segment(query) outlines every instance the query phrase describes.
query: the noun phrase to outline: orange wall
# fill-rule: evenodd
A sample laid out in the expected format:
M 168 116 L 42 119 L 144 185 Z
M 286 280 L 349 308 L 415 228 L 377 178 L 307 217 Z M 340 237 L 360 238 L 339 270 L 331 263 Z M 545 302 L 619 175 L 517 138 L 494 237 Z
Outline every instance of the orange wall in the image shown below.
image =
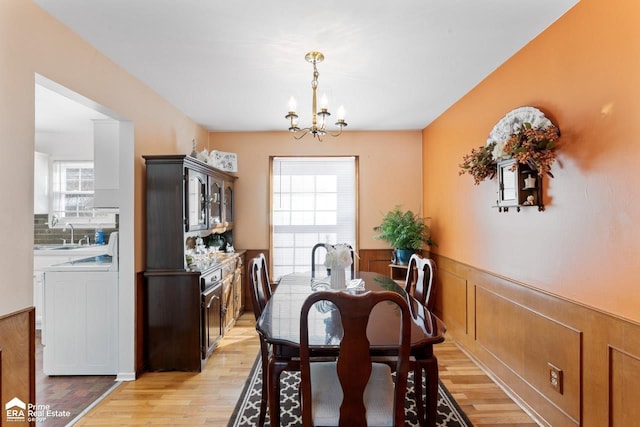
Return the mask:
M 192 138 L 206 141 L 208 133 L 150 89 L 98 51 L 31 1 L 19 0 L 0 0 L 0 127 L 2 134 L 0 141 L 0 184 L 2 199 L 9 208 L 0 210 L 0 232 L 4 242 L 0 247 L 0 316 L 33 305 L 33 176 L 34 128 L 34 94 L 35 72 L 89 98 L 134 122 L 135 130 L 135 202 L 135 221 L 136 271 L 144 269 L 142 254 L 143 218 L 141 214 L 143 202 L 143 169 L 142 154 L 159 153 L 190 152 Z
M 434 236 L 439 244 L 436 252 L 461 262 L 498 274 L 551 293 L 636 321 L 640 321 L 640 292 L 637 285 L 640 274 L 640 201 L 636 175 L 640 164 L 640 36 L 640 3 L 626 0 L 582 0 L 576 6 L 487 78 L 423 131 L 424 201 L 426 209 L 433 218 Z M 534 209 L 501 213 L 491 206 L 495 204 L 497 185 L 495 180 L 474 186 L 470 175 L 457 176 L 462 156 L 476 146 L 483 145 L 493 125 L 509 111 L 523 105 L 535 106 L 544 112 L 563 132 L 557 162 L 551 169 L 556 178 L 546 180 L 544 199 L 547 211 L 541 213 Z
M 422 159 L 421 131 L 385 132 L 355 132 L 347 131 L 337 138 L 326 137 L 322 143 L 308 135 L 297 142 L 289 132 L 230 133 L 210 132 L 210 149 L 234 152 L 238 154 L 238 179 L 235 184 L 235 204 L 236 212 L 234 232 L 235 247 L 246 249 L 269 249 L 269 156 L 310 156 L 359 155 L 359 248 L 389 248 L 385 242 L 373 239 L 372 228 L 380 223 L 384 212 L 399 204 L 406 209 L 419 210 L 422 204 L 421 193 Z

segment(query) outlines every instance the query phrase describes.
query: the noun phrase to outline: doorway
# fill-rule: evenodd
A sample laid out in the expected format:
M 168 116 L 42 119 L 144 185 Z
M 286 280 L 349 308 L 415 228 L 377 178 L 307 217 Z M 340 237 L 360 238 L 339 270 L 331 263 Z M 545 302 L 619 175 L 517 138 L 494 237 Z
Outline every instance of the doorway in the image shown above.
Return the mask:
M 109 389 L 118 381 L 135 380 L 134 355 L 134 277 L 133 228 L 133 189 L 134 185 L 133 170 L 133 123 L 120 115 L 104 107 L 92 100 L 36 73 L 35 80 L 35 129 L 34 152 L 34 226 L 46 218 L 47 223 L 40 226 L 49 227 L 48 214 L 51 208 L 51 172 L 39 173 L 51 166 L 54 160 L 93 160 L 94 154 L 92 127 L 95 120 L 109 120 L 118 122 L 115 174 L 117 185 L 117 206 L 110 205 L 108 211 L 116 215 L 119 235 L 118 309 L 116 330 L 118 336 L 117 371 L 105 381 L 105 389 Z M 36 395 L 38 404 L 44 404 L 61 411 L 71 410 L 56 404 L 43 400 L 47 394 L 52 381 L 59 382 L 55 389 L 62 387 L 90 387 L 91 379 L 87 377 L 46 377 L 42 372 L 42 359 L 36 352 Z M 41 289 L 37 289 L 37 278 L 34 270 L 34 304 L 36 308 L 36 329 L 40 329 L 42 325 L 38 307 L 42 307 Z M 95 396 L 89 393 L 82 405 L 86 407 Z M 93 383 L 94 390 L 102 390 Z M 76 241 L 84 236 L 78 234 Z M 97 376 L 94 381 L 101 382 Z M 93 232 L 90 237 L 93 243 Z M 34 261 L 34 269 L 38 267 Z

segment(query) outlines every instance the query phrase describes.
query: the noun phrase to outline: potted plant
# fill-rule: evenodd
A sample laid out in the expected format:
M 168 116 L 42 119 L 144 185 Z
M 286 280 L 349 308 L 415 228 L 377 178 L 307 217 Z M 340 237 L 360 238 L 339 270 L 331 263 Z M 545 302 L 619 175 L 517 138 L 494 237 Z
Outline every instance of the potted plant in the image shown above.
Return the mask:
M 397 205 L 394 209 L 386 213 L 383 218 L 382 223 L 374 228 L 377 233 L 374 238 L 387 241 L 394 250 L 395 254 L 394 261 L 400 264 L 407 264 L 412 254 L 426 246 L 436 246 L 430 235 L 430 229 L 424 220 L 429 218 L 424 218 L 410 210 L 404 211 Z

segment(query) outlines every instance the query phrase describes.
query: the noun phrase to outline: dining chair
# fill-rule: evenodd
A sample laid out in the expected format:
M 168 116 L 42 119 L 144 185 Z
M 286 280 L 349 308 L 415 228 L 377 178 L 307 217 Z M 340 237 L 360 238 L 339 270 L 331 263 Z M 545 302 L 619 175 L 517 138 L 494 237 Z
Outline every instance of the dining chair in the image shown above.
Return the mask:
M 311 254 L 311 276 L 315 278 L 316 267 L 323 264 L 324 260 L 322 263 L 317 263 L 316 260 L 317 259 L 316 254 L 319 250 L 327 251 L 327 244 L 323 243 L 318 243 L 313 246 Z M 355 279 L 355 259 L 356 261 L 355 251 L 350 244 L 344 244 L 350 249 L 352 262 L 350 266 L 351 279 Z M 331 269 L 327 267 L 326 270 L 326 275 L 329 276 L 331 272 Z
M 249 261 L 249 267 L 250 291 L 255 319 L 259 319 L 264 309 L 272 294 L 271 291 L 265 255 L 262 253 Z M 260 342 L 260 350 L 262 373 L 262 385 L 260 406 L 259 413 L 258 426 L 263 426 L 266 418 L 266 412 L 268 404 L 268 385 L 267 376 L 270 370 L 269 366 L 271 359 L 271 346 L 264 338 L 262 334 L 258 331 Z M 285 366 L 280 366 L 279 370 L 293 370 L 297 371 L 299 369 L 297 361 L 293 361 Z
M 410 258 L 408 265 L 407 274 L 405 282 L 405 291 L 425 307 L 429 312 L 433 310 L 435 303 L 435 295 L 437 286 L 436 277 L 437 271 L 435 262 L 430 259 L 421 257 L 417 254 L 413 254 Z M 416 398 L 416 404 L 420 420 L 423 416 L 423 395 L 422 390 L 423 378 L 422 374 L 423 370 L 415 360 L 411 359 L 410 366 L 414 376 L 414 390 Z
M 310 295 L 303 304 L 300 317 L 300 353 L 302 426 L 404 426 L 404 411 L 409 363 L 411 328 L 411 317 L 407 302 L 403 296 L 392 291 L 366 292 L 362 294 L 328 291 L 319 291 Z M 397 345 L 391 344 L 389 348 L 397 350 L 396 375 L 394 382 L 391 369 L 386 363 L 373 363 L 370 353 L 370 345 L 366 334 L 369 315 L 376 305 L 385 301 L 390 301 L 398 306 L 400 314 Z M 318 301 L 326 301 L 332 304 L 332 309 L 338 311 L 342 327 L 342 336 L 337 361 L 311 361 L 312 347 L 309 342 L 309 313 Z M 325 302 L 320 307 L 326 307 Z
M 265 255 L 261 251 L 256 257 L 261 266 L 259 270 L 261 272 L 261 276 L 264 292 L 265 299 L 265 303 L 270 299 L 272 295 L 271 282 L 270 277 L 268 271 L 267 263 Z
M 260 253 L 257 257 L 251 259 L 249 263 L 249 272 L 251 287 L 250 291 L 252 302 L 253 310 L 256 321 L 259 319 L 265 306 L 271 295 L 270 290 L 267 271 L 263 262 L 265 259 L 264 254 Z M 260 349 L 262 372 L 262 386 L 258 425 L 263 427 L 265 420 L 268 401 L 267 386 L 267 378 L 269 355 L 270 352 L 269 345 L 258 330 L 260 341 Z
M 428 258 L 424 258 L 417 254 L 413 254 L 409 260 L 405 282 L 405 289 L 409 294 L 426 307 L 430 312 L 433 308 L 435 303 L 435 296 L 437 285 L 436 277 L 437 271 L 436 265 L 434 261 Z

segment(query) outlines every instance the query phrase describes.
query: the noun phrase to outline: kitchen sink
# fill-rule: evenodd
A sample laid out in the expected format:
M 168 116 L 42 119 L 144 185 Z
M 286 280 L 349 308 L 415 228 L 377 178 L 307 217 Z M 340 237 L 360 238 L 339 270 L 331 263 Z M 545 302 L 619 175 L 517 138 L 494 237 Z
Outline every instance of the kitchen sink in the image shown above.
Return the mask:
M 92 245 L 77 245 L 73 244 L 75 245 L 34 245 L 34 250 L 69 250 L 83 248 L 88 248 L 94 246 Z

